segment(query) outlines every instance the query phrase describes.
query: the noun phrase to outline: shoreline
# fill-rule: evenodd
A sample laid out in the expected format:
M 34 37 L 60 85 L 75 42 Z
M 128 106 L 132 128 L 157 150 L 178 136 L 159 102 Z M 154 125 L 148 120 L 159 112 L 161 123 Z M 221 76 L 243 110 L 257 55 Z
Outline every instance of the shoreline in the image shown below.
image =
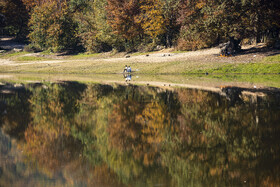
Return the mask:
M 171 48 L 153 52 L 141 53 L 138 52 L 129 54 L 123 53 L 119 53 L 113 54 L 112 52 L 93 54 L 66 55 L 46 52 L 35 53 L 21 52 L 8 52 L 0 54 L 0 73 L 43 73 L 58 74 L 62 73 L 71 74 L 117 74 L 122 73 L 123 67 L 127 65 L 132 67 L 132 71 L 137 74 L 164 75 L 168 74 L 173 75 L 179 74 L 184 75 L 196 74 L 200 75 L 205 74 L 219 75 L 234 74 L 280 74 L 280 49 L 272 49 L 266 48 L 264 44 L 246 45 L 242 47 L 242 52 L 230 57 L 219 57 L 220 48 L 215 47 L 194 51 L 178 52 Z
M 45 82 L 74 81 L 88 83 L 105 83 L 103 84 L 112 83 L 121 84 L 130 85 L 128 84 L 137 85 L 148 85 L 161 86 L 167 88 L 169 87 L 189 85 L 204 87 L 214 87 L 214 88 L 222 86 L 242 87 L 247 88 L 262 88 L 273 87 L 280 88 L 280 75 L 276 74 L 265 74 L 261 75 L 257 74 L 229 74 L 225 75 L 221 74 L 207 75 L 203 74 L 173 75 L 161 75 L 155 74 L 151 75 L 147 74 L 132 74 L 131 81 L 126 81 L 125 77 L 121 74 L 97 74 L 93 73 L 89 74 L 69 74 L 63 73 L 59 74 L 49 73 L 29 73 L 24 72 L 20 73 L 0 73 L 0 82 L 10 81 L 18 83 L 33 82 Z

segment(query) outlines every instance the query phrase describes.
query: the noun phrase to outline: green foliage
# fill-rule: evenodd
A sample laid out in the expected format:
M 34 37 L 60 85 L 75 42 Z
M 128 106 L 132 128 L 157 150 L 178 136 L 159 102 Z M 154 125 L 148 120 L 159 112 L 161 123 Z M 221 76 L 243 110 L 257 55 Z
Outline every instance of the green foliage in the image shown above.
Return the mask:
M 105 8 L 108 2 L 104 0 L 96 1 L 89 0 L 79 4 L 75 0 L 71 5 L 71 9 L 73 12 L 75 21 L 78 23 L 78 29 L 76 37 L 80 38 L 83 47 L 89 52 L 97 52 L 110 51 L 114 42 L 114 35 L 113 37 L 108 24 L 106 22 L 106 13 Z
M 63 0 L 59 1 L 53 0 L 45 1 L 41 0 L 37 1 L 33 0 L 0 0 L 1 21 L 2 23 L 1 28 L 2 34 L 7 34 L 17 36 L 17 38 L 24 38 L 28 35 L 32 45 L 41 50 L 51 49 L 52 51 L 71 50 L 77 50 L 91 52 L 100 52 L 113 50 L 132 52 L 136 50 L 148 51 L 153 50 L 155 45 L 163 45 L 168 47 L 175 46 L 180 50 L 195 50 L 216 45 L 220 43 L 229 41 L 234 44 L 235 51 L 239 49 L 240 40 L 247 38 L 251 41 L 264 42 L 272 46 L 279 41 L 280 23 L 279 25 L 280 15 L 279 10 L 280 6 L 278 0 L 272 0 L 268 2 L 259 0 L 228 0 L 224 1 L 216 0 L 201 0 L 197 1 L 191 0 L 186 1 L 174 0 L 98 0 Z M 146 50 L 143 46 L 147 46 Z
M 26 8 L 21 0 L 0 0 L 0 11 L 2 16 L 4 16 L 4 22 L 2 23 L 0 27 L 1 35 L 9 35 L 14 36 L 18 39 L 25 39 L 28 33 L 28 29 L 27 25 L 29 17 L 28 12 Z
M 180 28 L 180 26 L 178 23 L 179 12 L 181 8 L 180 5 L 181 0 L 160 0 L 162 6 L 161 9 L 165 23 L 164 22 L 165 28 L 165 33 L 160 37 L 159 37 L 163 42 L 164 45 L 168 47 L 175 46 L 176 44 L 176 40 L 177 40 Z
M 79 53 L 79 54 L 71 56 L 70 59 L 83 59 L 88 58 L 97 57 L 101 54 L 97 53 L 90 54 L 86 53 Z
M 39 45 L 37 45 L 33 43 L 34 44 L 31 44 L 24 46 L 24 51 L 27 52 L 37 52 L 41 50 Z
M 29 35 L 30 40 L 33 44 L 39 46 L 43 50 L 50 49 L 55 52 L 67 49 L 73 49 L 77 44 L 77 38 L 75 38 L 76 26 L 73 21 L 72 17 L 69 11 L 67 4 L 64 3 L 58 4 L 54 1 L 55 2 L 45 3 L 40 6 L 36 6 L 32 11 L 31 17 L 29 23 L 31 31 Z
M 185 1 L 181 4 L 182 8 L 180 12 L 180 17 L 178 20 L 182 25 L 179 47 L 183 50 L 184 49 L 192 50 L 210 46 L 218 43 L 222 41 L 227 41 L 231 38 L 240 42 L 242 39 L 252 37 L 259 37 L 264 34 L 269 30 L 273 31 L 277 29 L 279 33 L 279 24 L 276 24 L 280 17 L 279 11 L 279 3 L 275 0 L 269 2 L 269 3 L 257 0 L 255 1 L 240 1 L 242 0 L 234 1 L 219 1 L 215 0 L 207 1 L 204 0 L 200 1 Z

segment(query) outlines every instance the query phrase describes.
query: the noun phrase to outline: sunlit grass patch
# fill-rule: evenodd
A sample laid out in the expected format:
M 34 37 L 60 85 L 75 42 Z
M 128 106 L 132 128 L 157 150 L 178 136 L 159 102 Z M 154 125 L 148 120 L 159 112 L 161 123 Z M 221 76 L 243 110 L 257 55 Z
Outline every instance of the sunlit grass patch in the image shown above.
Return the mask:
M 76 55 L 74 55 L 68 58 L 69 59 L 81 59 L 94 57 L 98 57 L 101 53 L 94 53 L 90 54 L 86 53 L 80 53 Z
M 263 62 L 280 62 L 280 54 L 277 54 L 279 55 L 265 57 L 263 60 Z
M 32 56 L 22 56 L 17 58 L 14 60 L 19 61 L 38 61 L 53 60 L 51 59 L 42 57 Z
M 50 50 L 46 50 L 39 53 L 43 55 L 49 55 L 54 53 Z
M 201 73 L 205 72 L 212 73 L 223 73 L 221 74 L 228 73 L 243 73 L 262 74 L 276 74 L 280 73 L 280 64 L 278 63 L 244 63 L 240 64 L 232 64 L 224 65 L 219 67 L 207 69 L 202 69 L 194 70 L 193 73 Z
M 0 55 L 0 58 L 8 58 L 24 55 L 29 53 L 24 51 L 23 51 L 21 52 L 10 52 L 4 53 Z

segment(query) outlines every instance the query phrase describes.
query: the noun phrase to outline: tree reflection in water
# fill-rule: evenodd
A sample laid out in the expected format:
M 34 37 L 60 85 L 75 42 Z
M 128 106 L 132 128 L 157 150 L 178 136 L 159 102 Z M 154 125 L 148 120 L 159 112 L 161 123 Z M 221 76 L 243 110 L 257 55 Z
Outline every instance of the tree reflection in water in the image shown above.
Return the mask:
M 237 100 L 233 101 L 216 93 L 198 90 L 181 88 L 167 91 L 161 88 L 152 87 L 91 84 L 83 84 L 75 82 L 61 82 L 61 83 L 42 85 L 26 85 L 25 88 L 16 89 L 11 83 L 1 87 L 0 125 L 3 132 L 11 137 L 15 137 L 17 149 L 23 150 L 23 159 L 13 159 L 14 165 L 19 162 L 24 163 L 30 174 L 36 172 L 55 181 L 53 185 L 90 185 L 113 186 L 124 185 L 141 186 L 150 184 L 154 185 L 179 186 L 232 186 L 241 185 L 245 183 L 251 186 L 262 185 L 268 185 L 275 186 L 280 185 L 279 175 L 280 169 L 279 155 L 280 111 L 279 92 L 260 98 L 254 102 L 247 96 L 236 95 Z M 12 181 L 8 182 L 8 178 L 19 174 L 13 170 L 1 159 L 0 166 L 1 172 L 4 177 L 0 177 L 0 185 L 12 185 Z M 6 139 L 2 137 L 1 142 L 1 153 L 1 158 L 8 154 L 12 154 Z M 37 180 L 34 174 L 30 179 L 35 183 L 43 184 L 45 180 Z

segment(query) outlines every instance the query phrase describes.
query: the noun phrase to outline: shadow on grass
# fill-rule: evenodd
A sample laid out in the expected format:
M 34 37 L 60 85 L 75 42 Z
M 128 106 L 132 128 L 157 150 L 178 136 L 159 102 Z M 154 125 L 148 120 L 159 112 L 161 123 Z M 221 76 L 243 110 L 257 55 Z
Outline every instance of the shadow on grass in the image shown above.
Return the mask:
M 267 47 L 254 47 L 247 49 L 243 49 L 238 53 L 233 56 L 240 56 L 250 54 L 265 54 L 267 56 L 274 56 L 280 54 L 280 49 L 276 49 Z

